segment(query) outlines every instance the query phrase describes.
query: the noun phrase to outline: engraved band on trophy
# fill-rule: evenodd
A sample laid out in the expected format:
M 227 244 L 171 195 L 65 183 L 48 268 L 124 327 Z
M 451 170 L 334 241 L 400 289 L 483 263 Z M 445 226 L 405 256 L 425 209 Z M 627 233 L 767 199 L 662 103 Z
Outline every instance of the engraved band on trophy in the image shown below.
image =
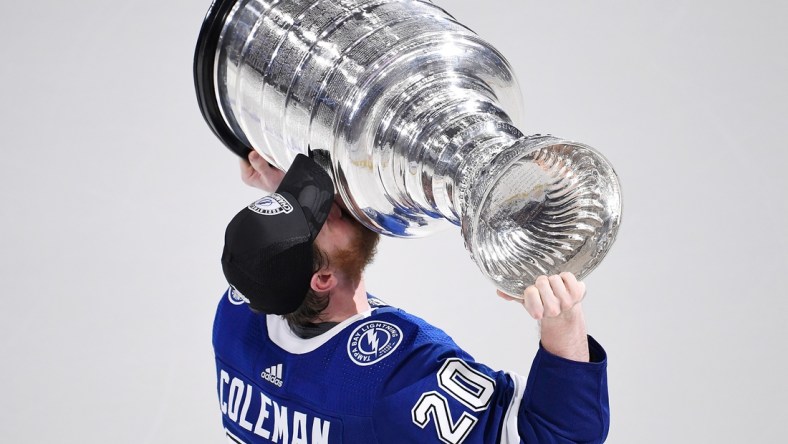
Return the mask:
M 411 237 L 426 235 L 453 224 L 460 225 L 467 250 L 482 272 L 506 293 L 517 296 L 539 275 L 571 270 L 580 279 L 597 266 L 614 242 L 621 219 L 621 193 L 617 175 L 604 157 L 590 146 L 550 136 L 525 136 L 515 127 L 521 112 L 521 92 L 509 64 L 499 52 L 435 4 L 414 0 L 215 0 L 204 22 L 195 53 L 195 82 L 201 110 L 213 132 L 232 150 L 243 157 L 253 147 L 270 162 L 285 171 L 298 153 L 310 154 L 327 169 L 350 213 L 369 228 L 390 236 Z

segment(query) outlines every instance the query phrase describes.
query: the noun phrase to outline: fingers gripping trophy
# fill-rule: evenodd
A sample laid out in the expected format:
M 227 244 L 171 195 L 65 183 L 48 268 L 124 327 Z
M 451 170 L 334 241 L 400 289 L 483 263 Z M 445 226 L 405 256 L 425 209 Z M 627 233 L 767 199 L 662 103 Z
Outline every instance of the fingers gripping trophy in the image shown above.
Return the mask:
M 286 171 L 298 153 L 310 155 L 329 173 L 348 211 L 368 228 L 393 237 L 420 237 L 459 224 L 466 247 L 479 269 L 504 293 L 518 297 L 540 276 L 569 271 L 581 279 L 597 266 L 614 242 L 621 219 L 621 187 L 612 166 L 598 151 L 586 145 L 550 136 L 526 136 L 515 126 L 521 114 L 521 93 L 510 65 L 499 52 L 436 5 L 422 0 L 216 0 L 207 14 L 197 45 L 194 68 L 196 89 L 202 113 L 212 130 L 231 150 L 244 158 L 253 148 L 276 167 Z

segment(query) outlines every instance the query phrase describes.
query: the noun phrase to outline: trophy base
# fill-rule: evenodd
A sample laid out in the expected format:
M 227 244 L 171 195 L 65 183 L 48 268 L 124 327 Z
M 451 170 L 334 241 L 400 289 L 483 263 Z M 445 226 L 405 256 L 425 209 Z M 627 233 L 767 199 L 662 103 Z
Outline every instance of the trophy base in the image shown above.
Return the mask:
M 538 276 L 555 274 L 566 271 L 571 272 L 581 279 L 597 266 L 611 246 L 620 223 L 621 192 L 619 183 L 610 163 L 600 154 L 588 146 L 551 137 L 536 136 L 522 139 L 499 154 L 476 182 L 478 193 L 471 193 L 469 207 L 471 211 L 469 217 L 463 219 L 463 234 L 472 257 L 485 275 L 502 291 L 514 297 L 521 297 L 526 287 L 534 283 Z

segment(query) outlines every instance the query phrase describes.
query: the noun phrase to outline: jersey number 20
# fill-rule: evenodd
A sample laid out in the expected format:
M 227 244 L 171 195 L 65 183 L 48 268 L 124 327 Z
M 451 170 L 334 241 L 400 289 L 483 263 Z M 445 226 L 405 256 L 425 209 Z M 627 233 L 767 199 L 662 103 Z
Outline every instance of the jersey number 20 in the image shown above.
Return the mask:
M 452 397 L 475 412 L 483 411 L 488 407 L 494 392 L 495 384 L 493 380 L 472 368 L 462 360 L 455 358 L 447 360 L 437 374 L 439 386 Z M 458 420 L 454 421 L 450 412 L 447 398 L 437 391 L 432 391 L 422 394 L 412 411 L 412 418 L 415 424 L 424 429 L 432 417 L 434 420 L 439 438 L 446 444 L 459 444 L 464 441 L 478 420 L 476 417 L 464 411 Z

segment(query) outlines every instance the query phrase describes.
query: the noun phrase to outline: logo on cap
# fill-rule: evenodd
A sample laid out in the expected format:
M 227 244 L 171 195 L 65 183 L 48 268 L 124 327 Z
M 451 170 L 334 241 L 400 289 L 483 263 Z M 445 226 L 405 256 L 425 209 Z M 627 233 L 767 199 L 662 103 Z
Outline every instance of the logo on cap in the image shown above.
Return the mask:
M 256 213 L 263 215 L 268 215 L 287 214 L 293 211 L 293 206 L 282 196 L 276 193 L 270 195 L 260 199 L 249 205 L 248 208 Z
M 387 322 L 377 321 L 370 321 L 361 325 L 354 330 L 350 336 L 347 348 L 349 357 L 358 365 L 365 366 L 375 364 L 393 353 L 402 341 L 402 331 L 395 325 Z

